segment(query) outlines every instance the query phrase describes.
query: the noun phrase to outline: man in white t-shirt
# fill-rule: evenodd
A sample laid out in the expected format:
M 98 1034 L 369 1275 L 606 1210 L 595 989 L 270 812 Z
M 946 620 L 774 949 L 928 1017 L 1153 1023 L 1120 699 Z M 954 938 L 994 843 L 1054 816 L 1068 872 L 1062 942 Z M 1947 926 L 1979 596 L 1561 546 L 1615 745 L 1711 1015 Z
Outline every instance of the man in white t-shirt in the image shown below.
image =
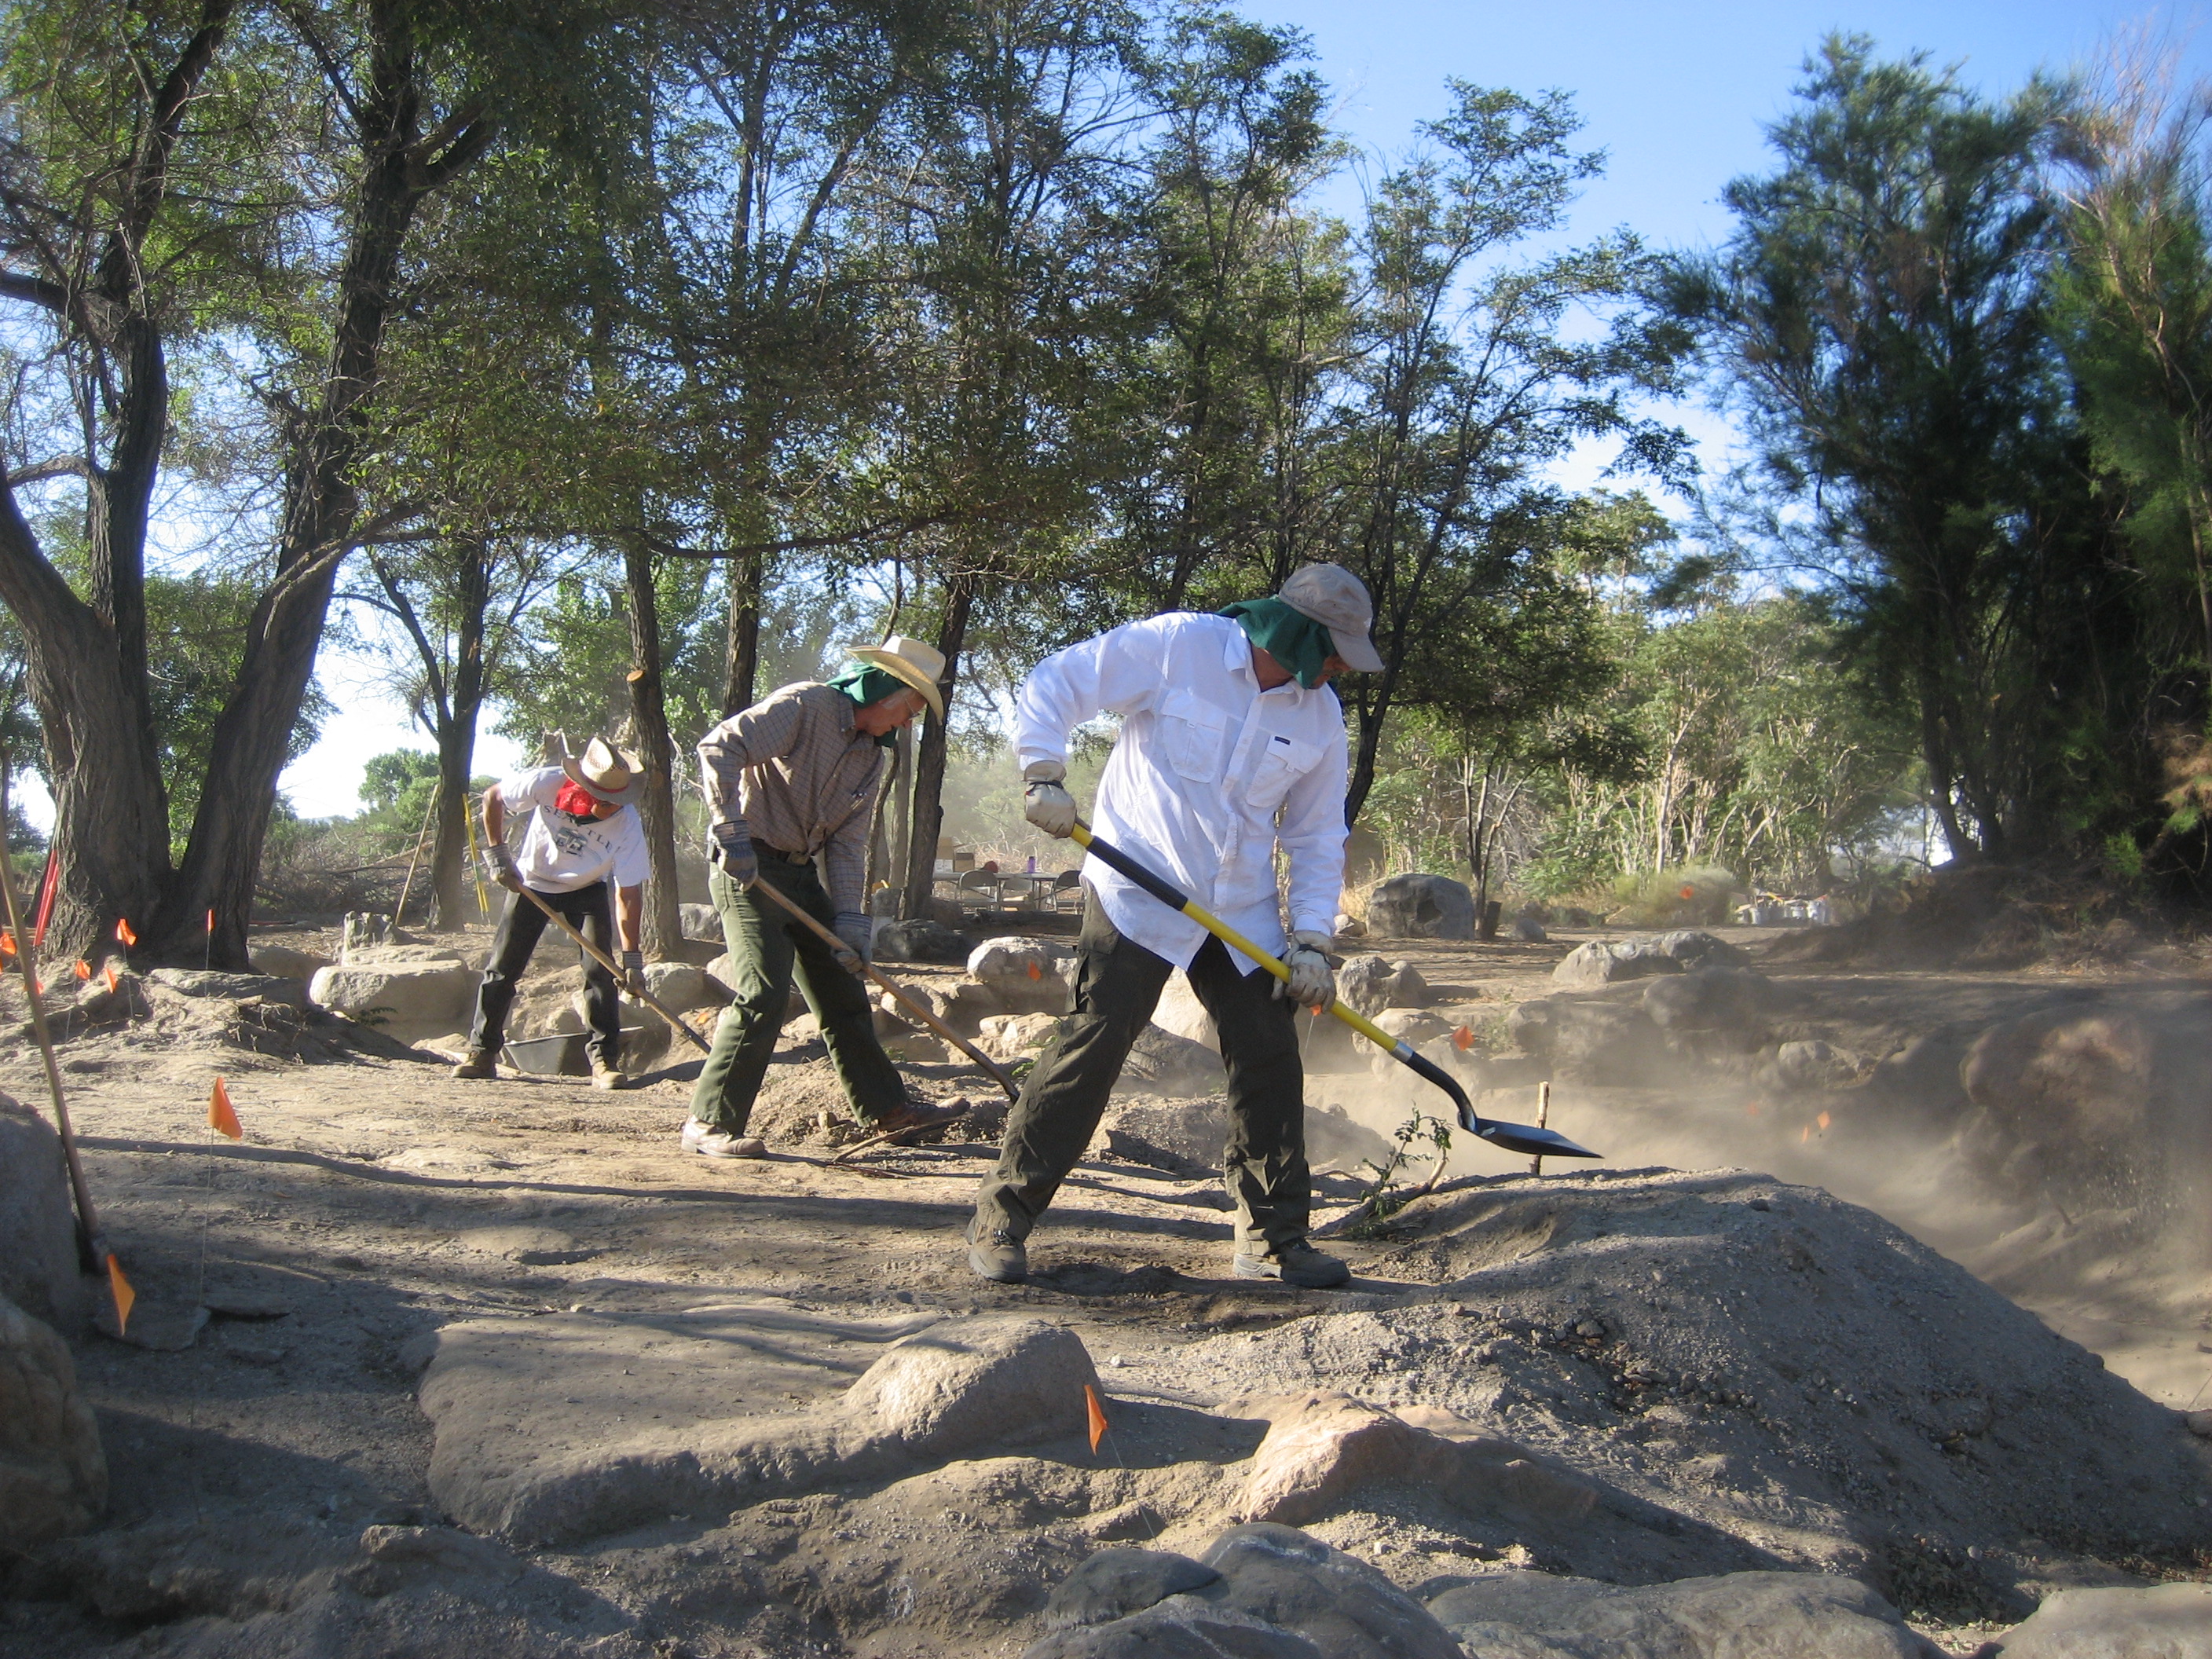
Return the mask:
M 526 885 L 600 951 L 612 955 L 618 932 L 623 965 L 634 989 L 644 981 L 641 933 L 643 884 L 649 870 L 647 842 L 634 802 L 642 773 L 637 758 L 595 737 L 581 757 L 515 775 L 488 788 L 483 800 L 486 873 L 514 894 L 502 915 L 479 990 L 465 1058 L 453 1069 L 456 1079 L 492 1078 L 514 992 L 549 919 L 521 894 Z M 620 1089 L 618 992 L 611 973 L 581 951 L 585 973 L 588 1050 L 594 1088 Z M 506 816 L 510 810 L 533 813 L 517 859 L 505 846 Z

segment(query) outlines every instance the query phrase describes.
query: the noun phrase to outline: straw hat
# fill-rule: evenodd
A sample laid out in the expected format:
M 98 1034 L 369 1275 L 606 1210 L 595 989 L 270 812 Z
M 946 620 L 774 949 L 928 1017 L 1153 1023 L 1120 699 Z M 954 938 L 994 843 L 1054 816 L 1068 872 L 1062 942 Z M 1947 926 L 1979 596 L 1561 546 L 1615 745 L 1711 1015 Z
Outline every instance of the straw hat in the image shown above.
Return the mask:
M 945 672 L 945 662 L 943 654 L 927 644 L 903 636 L 893 635 L 880 647 L 854 647 L 848 653 L 853 659 L 889 672 L 922 695 L 941 724 L 945 720 L 945 708 L 939 683 Z
M 603 802 L 618 806 L 628 805 L 635 799 L 641 785 L 642 764 L 640 757 L 596 736 L 588 744 L 581 757 L 564 757 L 560 763 L 567 775 Z

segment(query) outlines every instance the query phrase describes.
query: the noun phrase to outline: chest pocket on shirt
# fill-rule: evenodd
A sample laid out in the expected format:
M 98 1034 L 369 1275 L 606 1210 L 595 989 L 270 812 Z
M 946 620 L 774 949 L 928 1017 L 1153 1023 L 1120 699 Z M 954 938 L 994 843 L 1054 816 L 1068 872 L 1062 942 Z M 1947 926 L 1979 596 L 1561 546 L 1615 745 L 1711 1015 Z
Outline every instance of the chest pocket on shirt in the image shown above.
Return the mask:
M 1319 747 L 1279 733 L 1268 737 L 1256 763 L 1247 798 L 1251 805 L 1268 812 L 1279 805 L 1297 778 L 1312 769 L 1322 759 L 1322 750 Z
M 1160 707 L 1159 726 L 1165 757 L 1178 775 L 1194 782 L 1213 782 L 1219 777 L 1227 716 L 1224 711 L 1187 690 L 1172 693 Z

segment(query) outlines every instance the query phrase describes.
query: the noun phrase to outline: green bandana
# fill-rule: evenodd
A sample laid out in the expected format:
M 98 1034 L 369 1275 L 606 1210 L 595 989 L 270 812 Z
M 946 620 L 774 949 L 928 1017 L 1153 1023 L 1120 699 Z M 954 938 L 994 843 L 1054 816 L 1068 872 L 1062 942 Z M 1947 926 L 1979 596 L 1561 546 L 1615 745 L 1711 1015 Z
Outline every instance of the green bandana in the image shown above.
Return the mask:
M 903 680 L 879 667 L 848 660 L 838 674 L 823 682 L 852 699 L 859 708 L 866 708 L 902 690 L 912 690 Z M 874 740 L 882 747 L 893 747 L 897 740 L 896 728 L 878 735 Z
M 1251 644 L 1266 651 L 1307 690 L 1316 688 L 1328 657 L 1335 653 L 1333 641 L 1327 626 L 1301 613 L 1279 599 L 1269 598 L 1230 605 L 1217 614 L 1237 620 Z

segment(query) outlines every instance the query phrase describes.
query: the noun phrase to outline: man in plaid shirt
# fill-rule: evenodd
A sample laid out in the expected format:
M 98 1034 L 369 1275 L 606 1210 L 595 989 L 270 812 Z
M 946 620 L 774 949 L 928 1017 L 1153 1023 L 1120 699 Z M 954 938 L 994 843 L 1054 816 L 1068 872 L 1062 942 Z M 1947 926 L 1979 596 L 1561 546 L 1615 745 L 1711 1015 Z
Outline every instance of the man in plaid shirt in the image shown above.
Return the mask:
M 721 918 L 733 970 L 735 1000 L 723 1016 L 696 1087 L 681 1142 L 685 1150 L 714 1158 L 761 1158 L 764 1144 L 744 1131 L 782 1024 L 794 970 L 854 1113 L 872 1133 L 927 1127 L 957 1115 L 909 1102 L 903 1082 L 874 1034 L 872 1012 L 857 977 L 868 953 L 872 925 L 864 908 L 865 854 L 887 745 L 927 706 L 943 719 L 942 655 L 921 642 L 895 636 L 880 647 L 857 647 L 845 670 L 828 682 L 787 685 L 711 730 L 698 746 L 710 816 L 710 894 Z M 836 933 L 845 945 L 839 951 L 750 888 L 766 881 Z

